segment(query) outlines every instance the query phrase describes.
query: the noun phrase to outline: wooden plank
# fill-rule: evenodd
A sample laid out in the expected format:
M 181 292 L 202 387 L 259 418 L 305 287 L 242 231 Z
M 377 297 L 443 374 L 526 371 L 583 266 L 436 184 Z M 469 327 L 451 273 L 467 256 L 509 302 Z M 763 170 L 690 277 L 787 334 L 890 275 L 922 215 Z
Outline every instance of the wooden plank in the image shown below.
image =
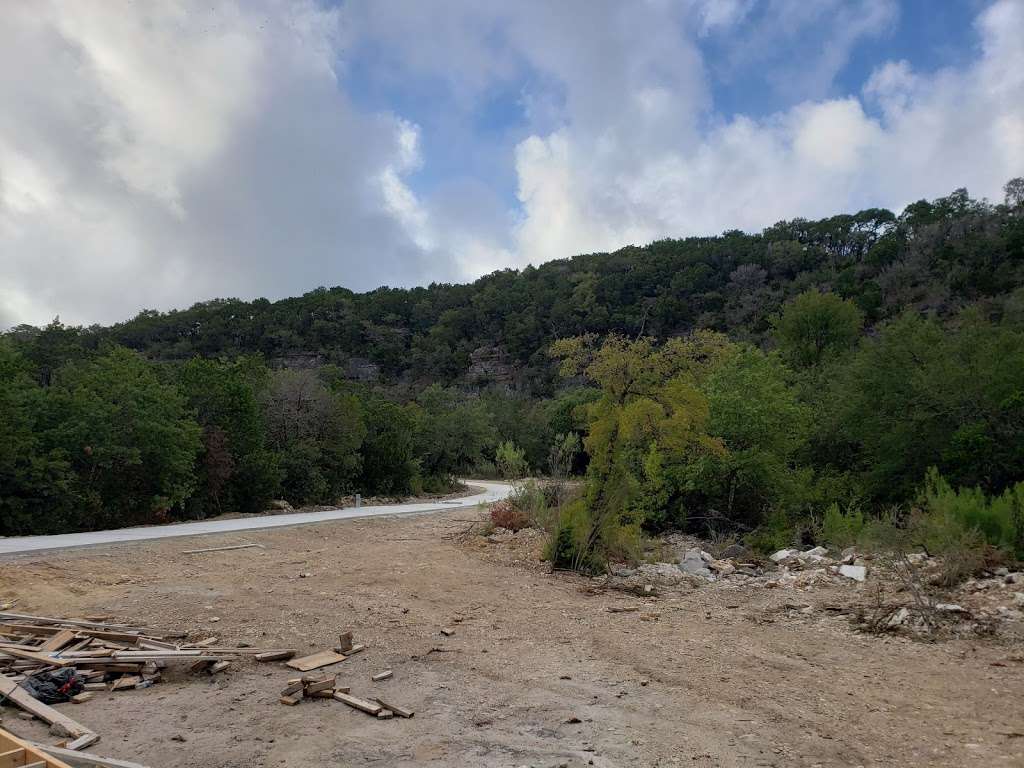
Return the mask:
M 72 630 L 61 630 L 54 634 L 38 648 L 42 651 L 58 651 L 75 640 L 76 632 Z
M 65 748 L 36 744 L 36 748 L 64 761 L 73 768 L 147 768 L 141 764 L 134 762 L 104 757 L 84 752 L 76 752 Z M 55 762 L 54 766 L 61 765 Z
M 0 676 L 0 695 L 6 698 L 21 709 L 62 730 L 75 739 L 92 733 L 89 729 L 46 704 L 35 699 L 25 690 L 7 678 Z
M 254 657 L 257 662 L 265 662 L 290 659 L 295 655 L 296 651 L 294 650 L 276 650 L 265 652 L 257 653 Z
M 77 620 L 46 617 L 6 612 L 0 612 L 0 619 L 19 621 L 27 621 L 31 623 L 54 625 L 63 625 L 104 631 L 115 630 L 123 632 L 130 630 L 141 633 L 140 629 L 133 628 L 127 625 L 102 623 Z
M 18 648 L 14 648 L 7 646 L 0 646 L 0 652 L 6 655 L 26 660 L 33 661 L 40 664 L 63 667 L 74 664 L 72 660 L 58 658 L 47 653 L 43 653 L 35 651 L 25 651 Z
M 387 680 L 393 677 L 393 670 L 386 670 L 382 672 L 374 675 L 371 678 L 373 682 L 379 682 Z
M 396 706 L 384 700 L 380 697 L 374 697 L 374 700 L 380 704 L 386 709 L 403 718 L 411 718 L 414 716 L 414 712 L 409 709 Z
M 333 698 L 354 708 L 375 716 L 384 708 L 381 705 L 352 696 L 344 693 L 336 692 Z
M 265 548 L 264 545 L 252 543 L 244 544 L 189 550 L 183 551 L 182 554 L 195 554 L 236 550 L 250 548 Z
M 340 662 L 345 660 L 345 656 L 330 650 L 326 650 L 311 655 L 288 661 L 286 665 L 290 668 L 305 672 Z
M 61 633 L 64 629 L 54 626 L 24 624 L 4 622 L 0 624 L 0 632 L 8 630 L 21 633 L 47 636 Z M 78 634 L 100 639 L 133 643 L 143 636 L 137 633 L 83 629 L 78 629 Z

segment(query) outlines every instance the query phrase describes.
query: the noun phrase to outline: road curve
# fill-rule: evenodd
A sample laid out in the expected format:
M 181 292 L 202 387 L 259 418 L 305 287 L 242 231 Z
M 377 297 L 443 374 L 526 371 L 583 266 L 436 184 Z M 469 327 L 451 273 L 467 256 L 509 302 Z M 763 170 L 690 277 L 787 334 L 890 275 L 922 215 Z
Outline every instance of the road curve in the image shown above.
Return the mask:
M 370 517 L 433 512 L 469 507 L 501 500 L 509 496 L 513 488 L 506 483 L 488 481 L 464 481 L 485 489 L 484 493 L 443 501 L 439 501 L 340 508 L 313 512 L 302 512 L 129 528 L 101 531 L 38 536 L 0 538 L 0 556 L 36 551 L 81 547 L 168 538 L 206 535 L 312 524 L 330 521 Z

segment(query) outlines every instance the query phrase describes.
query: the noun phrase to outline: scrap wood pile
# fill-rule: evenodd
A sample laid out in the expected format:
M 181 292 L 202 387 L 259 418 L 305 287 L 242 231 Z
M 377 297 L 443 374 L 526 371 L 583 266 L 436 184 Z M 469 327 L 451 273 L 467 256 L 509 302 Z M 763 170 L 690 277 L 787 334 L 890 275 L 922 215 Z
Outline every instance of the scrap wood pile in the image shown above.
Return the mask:
M 264 649 L 218 646 L 216 638 L 183 643 L 186 633 L 154 634 L 143 628 L 88 619 L 66 619 L 0 612 L 0 702 L 8 702 L 50 725 L 53 733 L 71 739 L 68 749 L 81 749 L 99 740 L 100 735 L 49 705 L 62 702 L 85 703 L 97 692 L 146 688 L 160 681 L 162 671 L 170 664 L 189 664 L 192 671 L 215 674 L 227 668 L 231 659 L 252 658 L 258 661 L 288 660 L 295 655 L 295 649 Z
M 290 706 L 298 705 L 303 699 L 333 699 L 380 719 L 389 719 L 395 716 L 410 718 L 415 715 L 412 710 L 392 704 L 378 697 L 368 700 L 351 695 L 351 686 L 341 684 L 340 675 L 306 675 L 289 679 L 280 696 L 280 703 Z M 339 645 L 332 650 L 326 650 L 288 661 L 287 666 L 296 670 L 306 672 L 339 663 L 351 656 L 364 650 L 365 646 L 361 644 L 353 644 L 351 631 L 340 634 Z M 391 669 L 372 675 L 371 681 L 375 683 L 393 678 Z

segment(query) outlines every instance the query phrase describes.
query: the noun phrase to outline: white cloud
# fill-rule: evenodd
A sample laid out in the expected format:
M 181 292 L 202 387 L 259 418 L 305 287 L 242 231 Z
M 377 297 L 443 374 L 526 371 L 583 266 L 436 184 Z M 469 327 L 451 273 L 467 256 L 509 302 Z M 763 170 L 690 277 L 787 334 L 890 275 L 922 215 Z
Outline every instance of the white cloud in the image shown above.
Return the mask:
M 147 306 L 179 306 L 217 295 L 287 295 L 331 283 L 366 288 L 398 279 L 410 283 L 459 271 L 452 261 L 431 259 L 410 236 L 393 194 L 420 162 L 416 127 L 394 116 L 364 113 L 351 105 L 334 74 L 341 33 L 337 11 L 323 10 L 313 0 L 209 3 L 192 0 L 112 5 L 102 0 L 47 4 L 19 0 L 6 8 L 0 36 L 0 250 L 5 285 L 0 292 L 0 327 L 19 321 L 44 322 L 56 314 L 74 322 L 114 321 Z
M 326 283 L 364 288 L 472 277 L 489 270 L 666 237 L 764 227 L 784 218 L 813 217 L 878 205 L 894 208 L 965 185 L 976 195 L 998 196 L 1002 182 L 1024 170 L 1024 0 L 997 0 L 979 12 L 977 58 L 961 68 L 924 73 L 905 61 L 881 62 L 859 93 L 836 93 L 835 78 L 861 40 L 886 34 L 899 20 L 895 0 L 642 1 L 576 0 L 495 4 L 466 0 L 349 2 L 327 10 L 316 0 L 236 0 L 213 5 L 187 0 L 112 6 L 103 0 L 40 3 L 13 0 L 0 27 L 0 311 L 0 327 L 21 320 L 44 322 L 58 312 L 70 322 L 116 321 L 144 306 L 169 307 L 219 295 L 289 295 Z M 759 70 L 762 84 L 774 84 L 784 107 L 766 118 L 716 113 L 710 71 L 699 46 L 711 38 L 724 47 L 733 72 Z M 427 118 L 444 127 L 450 165 L 437 177 L 429 127 L 421 118 L 358 106 L 347 92 L 360 76 L 380 91 L 431 104 Z M 494 93 L 519 92 L 522 121 L 499 136 L 473 128 Z M 494 179 L 505 173 L 519 206 L 504 198 Z M 483 174 L 450 167 L 460 152 Z M 414 173 L 435 174 L 419 192 L 410 180 Z

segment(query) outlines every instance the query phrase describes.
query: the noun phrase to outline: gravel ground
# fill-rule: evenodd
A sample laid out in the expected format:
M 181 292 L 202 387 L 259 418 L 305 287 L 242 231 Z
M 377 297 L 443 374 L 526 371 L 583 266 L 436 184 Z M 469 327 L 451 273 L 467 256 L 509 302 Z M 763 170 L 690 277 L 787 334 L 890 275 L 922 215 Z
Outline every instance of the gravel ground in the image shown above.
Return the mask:
M 192 542 L 168 540 L 21 556 L 0 561 L 0 601 L 18 598 L 17 611 L 56 615 L 105 614 L 116 620 L 267 647 L 294 647 L 305 653 L 332 646 L 338 633 L 350 628 L 368 650 L 326 670 L 340 673 L 355 695 L 380 695 L 415 710 L 415 718 L 379 721 L 329 699 L 282 707 L 277 696 L 292 672 L 279 664 L 237 663 L 215 679 L 170 668 L 161 684 L 145 690 L 98 694 L 89 704 L 60 706 L 103 737 L 92 751 L 161 768 L 360 766 L 1024 766 L 1024 647 L 998 638 L 960 638 L 938 643 L 863 635 L 826 607 L 863 600 L 868 585 L 825 585 L 805 590 L 728 587 L 728 580 L 706 587 L 659 590 L 658 596 L 642 598 L 595 587 L 595 581 L 564 573 L 551 574 L 537 561 L 540 539 L 529 531 L 495 542 L 462 534 L 476 510 L 455 510 L 433 516 L 340 521 L 313 526 L 204 537 L 203 547 L 256 541 L 266 548 L 185 556 Z M 3 725 L 23 737 L 52 740 L 39 722 L 25 722 L 4 708 Z M 371 674 L 393 668 L 394 679 L 372 684 Z

